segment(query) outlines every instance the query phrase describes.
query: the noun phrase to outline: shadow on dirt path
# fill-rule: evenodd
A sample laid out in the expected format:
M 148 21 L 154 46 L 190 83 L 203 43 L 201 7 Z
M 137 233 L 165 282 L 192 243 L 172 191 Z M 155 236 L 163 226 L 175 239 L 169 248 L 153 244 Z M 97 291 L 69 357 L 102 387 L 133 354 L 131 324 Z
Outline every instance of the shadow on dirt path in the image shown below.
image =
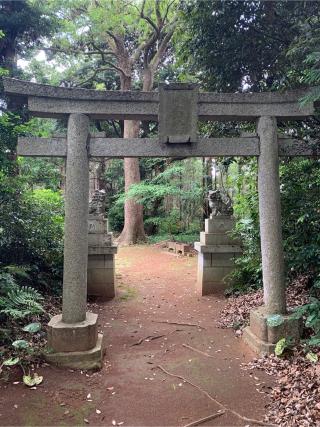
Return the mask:
M 198 297 L 195 292 L 196 268 L 196 258 L 178 257 L 154 246 L 134 246 L 120 249 L 116 259 L 117 282 L 117 297 L 110 302 L 90 304 L 92 311 L 99 313 L 100 329 L 105 334 L 106 352 L 103 369 L 99 372 L 91 373 L 63 370 L 49 366 L 36 370 L 44 376 L 44 383 L 32 391 L 20 383 L 0 384 L 0 425 L 42 425 L 88 425 L 106 426 L 113 425 L 136 426 L 182 426 L 215 413 L 221 408 L 198 389 L 176 377 L 169 376 L 158 368 L 159 364 L 168 372 L 181 376 L 196 385 L 226 406 L 249 418 L 262 419 L 268 399 L 261 389 L 270 386 L 270 379 L 260 372 L 253 374 L 241 369 L 241 364 L 252 359 L 254 355 L 232 331 L 216 328 L 220 309 L 226 304 L 222 296 Z M 209 426 L 239 426 L 252 425 L 227 412 L 217 418 L 202 424 Z

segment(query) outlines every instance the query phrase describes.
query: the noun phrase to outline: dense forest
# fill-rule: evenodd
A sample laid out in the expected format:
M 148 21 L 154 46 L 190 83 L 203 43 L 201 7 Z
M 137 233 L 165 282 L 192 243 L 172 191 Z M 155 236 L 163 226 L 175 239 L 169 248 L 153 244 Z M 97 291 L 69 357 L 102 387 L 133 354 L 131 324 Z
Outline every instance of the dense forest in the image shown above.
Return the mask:
M 102 90 L 156 91 L 160 82 L 196 82 L 202 91 L 227 92 L 269 92 L 314 87 L 313 94 L 300 100 L 301 104 L 318 100 L 320 96 L 320 4 L 314 1 L 287 1 L 117 0 L 28 0 L 12 1 L 0 0 L 0 77 L 7 76 L 44 84 Z M 23 359 L 25 367 L 38 356 L 45 343 L 45 334 L 36 334 L 60 301 L 62 284 L 65 165 L 64 160 L 20 158 L 16 153 L 17 136 L 52 136 L 66 133 L 66 121 L 35 118 L 6 98 L 1 87 L 0 137 L 0 354 L 8 367 Z M 90 195 L 97 189 L 106 193 L 106 216 L 119 244 L 126 245 L 174 240 L 192 243 L 197 240 L 208 214 L 207 192 L 211 189 L 222 189 L 232 198 L 236 220 L 235 235 L 241 238 L 244 253 L 238 258 L 228 295 L 242 295 L 259 290 L 262 285 L 257 183 L 257 159 L 226 157 L 222 158 L 166 159 L 98 159 L 90 162 Z M 282 221 L 286 267 L 287 287 L 298 284 L 308 291 L 308 301 L 299 310 L 304 319 L 306 330 L 304 343 L 308 357 L 317 360 L 320 336 L 320 160 L 313 158 L 281 158 L 280 172 Z M 91 122 L 91 133 L 102 133 L 107 137 L 151 137 L 157 133 L 157 122 L 103 121 Z M 255 131 L 255 124 L 234 122 L 212 123 L 202 122 L 198 130 L 206 137 L 233 136 Z M 307 140 L 319 140 L 320 122 L 317 115 L 305 121 L 278 123 L 281 133 Z

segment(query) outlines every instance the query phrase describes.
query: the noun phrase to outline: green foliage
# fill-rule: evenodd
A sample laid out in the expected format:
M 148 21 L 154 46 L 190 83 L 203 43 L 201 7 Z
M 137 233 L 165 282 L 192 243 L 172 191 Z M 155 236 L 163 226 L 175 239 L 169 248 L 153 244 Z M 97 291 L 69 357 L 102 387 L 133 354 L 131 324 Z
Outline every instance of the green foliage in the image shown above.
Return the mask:
M 313 363 L 317 363 L 318 361 L 318 356 L 317 354 L 312 352 L 308 352 L 306 355 L 306 359 Z
M 229 186 L 237 190 L 233 193 L 234 213 L 237 219 L 235 234 L 240 238 L 243 248 L 243 255 L 235 260 L 237 268 L 231 276 L 234 289 L 240 292 L 259 287 L 262 285 L 262 274 L 260 242 L 258 204 L 257 175 L 257 167 L 255 159 L 247 160 L 242 160 L 238 160 L 237 168 L 233 168 L 229 177 Z
M 147 230 L 150 225 L 151 234 L 158 233 L 162 235 L 167 233 L 171 235 L 175 235 L 181 233 L 193 233 L 200 230 L 200 226 L 202 218 L 202 202 L 205 190 L 202 185 L 202 162 L 198 159 L 176 161 L 166 165 L 158 163 L 159 169 L 153 172 L 153 174 L 150 178 L 146 178 L 139 184 L 131 186 L 126 196 L 128 198 L 133 198 L 138 201 L 144 206 L 145 212 L 145 223 Z
M 5 366 L 13 366 L 17 364 L 18 362 L 19 364 L 20 358 L 18 357 L 13 357 L 15 358 L 10 358 L 4 361 L 3 364 Z
M 291 276 L 309 271 L 315 278 L 320 270 L 320 200 L 319 196 L 320 178 L 320 160 L 298 159 L 293 159 L 282 164 L 281 169 L 281 195 L 283 222 L 284 248 L 289 272 Z
M 303 104 L 315 101 L 320 98 L 320 54 L 319 50 L 320 34 L 320 20 L 319 9 L 317 12 L 301 20 L 297 26 L 299 30 L 299 32 L 291 46 L 288 52 L 288 57 L 295 61 L 297 63 L 299 62 L 302 69 L 302 82 L 314 88 L 307 96 L 303 97 Z
M 191 234 L 181 233 L 173 235 L 168 233 L 166 234 L 159 234 L 153 235 L 148 237 L 148 242 L 152 244 L 170 240 L 173 240 L 177 242 L 192 244 L 193 243 L 199 239 L 199 232 L 195 233 L 189 233 Z
M 301 159 L 292 159 L 281 162 L 280 172 L 283 238 L 288 280 L 302 273 L 308 272 L 315 279 L 320 269 L 320 200 L 318 195 L 320 182 L 320 164 L 319 160 Z M 262 279 L 258 207 L 257 176 L 256 164 L 252 159 L 241 164 L 240 170 L 230 178 L 231 184 L 238 191 L 234 194 L 235 214 L 237 218 L 236 233 L 242 240 L 244 249 L 243 254 L 236 262 L 237 268 L 232 276 L 236 289 L 244 290 L 250 287 L 262 286 Z
M 41 323 L 37 322 L 34 322 L 29 324 L 25 326 L 24 326 L 22 330 L 26 332 L 33 333 L 39 332 L 41 329 Z
M 39 188 L 43 188 L 51 190 L 56 192 L 60 190 L 62 178 L 61 173 L 61 165 L 64 160 L 60 159 L 55 161 L 46 159 L 24 158 L 18 158 L 18 164 L 20 173 L 24 178 L 30 188 L 30 189 Z
M 12 344 L 12 345 L 15 349 L 20 350 L 27 349 L 29 347 L 29 343 L 25 340 L 19 339 L 20 340 L 15 340 Z
M 23 319 L 35 315 L 39 314 L 43 312 L 43 308 L 41 302 L 43 299 L 42 295 L 36 290 L 30 287 L 22 286 L 23 287 L 14 286 L 13 288 L 2 294 L 0 294 L 0 313 L 11 319 Z M 4 280 L 0 276 L 0 280 Z M 0 289 L 2 292 L 2 286 Z M 1 281 L 0 284 L 1 287 Z
M 275 350 L 275 355 L 277 356 L 281 356 L 283 353 L 285 349 L 287 344 L 286 343 L 286 338 L 282 338 L 276 343 Z
M 266 1 L 245 1 L 223 0 L 213 1 L 190 0 L 182 3 L 184 22 L 183 30 L 180 35 L 179 50 L 180 62 L 185 63 L 189 72 L 193 73 L 208 89 L 232 92 L 249 88 L 253 91 L 273 90 L 286 86 L 300 85 L 303 74 L 303 68 L 301 58 L 293 58 L 286 54 L 294 41 L 302 35 L 308 45 L 311 28 L 319 16 L 319 8 L 317 2 L 309 1 L 305 2 L 281 1 L 276 2 Z M 306 26 L 298 25 L 303 22 Z M 306 30 L 307 23 L 310 27 Z
M 26 55 L 26 50 L 38 44 L 40 36 L 48 36 L 54 27 L 54 23 L 53 16 L 50 17 L 44 13 L 43 2 L 33 2 L 25 0 L 15 1 L 0 0 L 0 27 L 1 35 L 0 58 L 0 65 L 12 68 L 14 66 L 15 54 Z
M 0 226 L 0 258 L 3 265 L 22 265 L 29 266 L 29 280 L 35 285 L 48 288 L 55 281 L 60 281 L 61 276 L 63 249 L 63 205 L 60 193 L 51 190 L 41 189 L 32 191 L 26 190 L 23 179 L 5 176 L 0 174 L 0 201 L 1 205 Z
M 320 300 L 312 296 L 309 303 L 303 306 L 296 309 L 294 315 L 295 317 L 300 318 L 304 318 L 305 322 L 305 326 L 312 331 L 311 337 L 306 340 L 307 346 L 320 346 Z

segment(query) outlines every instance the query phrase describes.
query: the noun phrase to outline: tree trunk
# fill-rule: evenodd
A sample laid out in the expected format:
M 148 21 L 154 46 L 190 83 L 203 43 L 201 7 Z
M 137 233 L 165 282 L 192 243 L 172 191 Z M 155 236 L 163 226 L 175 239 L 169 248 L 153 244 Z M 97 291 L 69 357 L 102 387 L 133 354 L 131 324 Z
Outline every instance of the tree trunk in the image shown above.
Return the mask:
M 143 206 L 132 199 L 125 200 L 124 214 L 125 220 L 124 227 L 118 241 L 121 245 L 128 245 L 138 243 L 146 240 L 143 221 Z M 125 187 L 126 194 L 131 186 L 140 182 L 139 158 L 125 158 L 124 161 Z M 124 138 L 135 138 L 139 136 L 139 121 L 124 121 Z
M 118 243 L 122 245 L 130 245 L 146 241 L 146 237 L 144 229 L 143 216 L 143 206 L 132 199 L 125 200 L 124 213 L 124 227 L 118 240 Z M 125 193 L 134 184 L 140 183 L 139 158 L 124 158 Z M 135 138 L 139 137 L 139 129 L 140 121 L 124 121 L 124 138 Z M 121 78 L 121 90 L 131 90 L 131 79 Z

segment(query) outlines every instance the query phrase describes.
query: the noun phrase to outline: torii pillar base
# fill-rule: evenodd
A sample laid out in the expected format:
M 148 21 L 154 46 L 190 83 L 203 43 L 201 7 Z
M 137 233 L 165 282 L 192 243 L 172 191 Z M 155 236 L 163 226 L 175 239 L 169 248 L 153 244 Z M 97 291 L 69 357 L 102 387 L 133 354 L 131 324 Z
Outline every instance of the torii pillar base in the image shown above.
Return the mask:
M 63 322 L 61 315 L 54 316 L 50 321 L 48 325 L 48 350 L 45 356 L 47 361 L 57 366 L 78 369 L 101 369 L 104 352 L 103 335 L 98 333 L 97 322 L 97 315 L 93 313 L 87 312 L 85 321 L 72 324 Z
M 301 319 L 295 319 L 291 314 L 279 315 L 279 324 L 276 326 L 271 326 L 268 322 L 269 318 L 271 321 L 272 315 L 267 315 L 265 305 L 257 309 L 250 312 L 250 326 L 246 327 L 243 332 L 243 338 L 250 348 L 260 355 L 269 355 L 274 353 L 277 342 L 283 338 L 290 338 L 294 343 L 298 342 L 301 335 L 301 328 L 302 326 Z

